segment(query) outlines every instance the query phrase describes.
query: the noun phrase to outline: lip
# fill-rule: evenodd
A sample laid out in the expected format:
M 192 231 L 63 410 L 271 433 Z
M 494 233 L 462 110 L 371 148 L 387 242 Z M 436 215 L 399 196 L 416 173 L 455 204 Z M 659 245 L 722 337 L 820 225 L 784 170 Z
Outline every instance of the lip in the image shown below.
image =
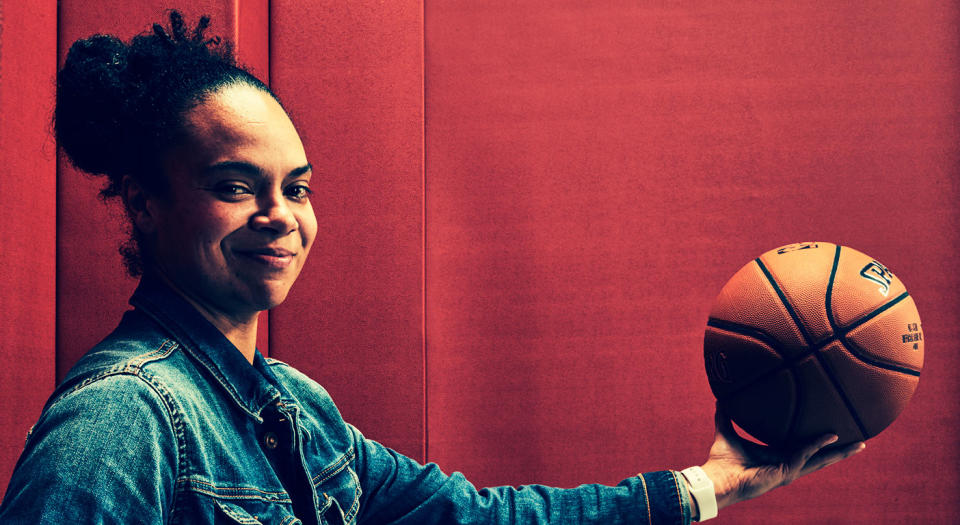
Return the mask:
M 233 251 L 245 259 L 253 261 L 269 269 L 281 270 L 289 267 L 292 263 L 296 253 L 286 249 L 278 247 L 259 247 L 261 248 L 239 249 Z

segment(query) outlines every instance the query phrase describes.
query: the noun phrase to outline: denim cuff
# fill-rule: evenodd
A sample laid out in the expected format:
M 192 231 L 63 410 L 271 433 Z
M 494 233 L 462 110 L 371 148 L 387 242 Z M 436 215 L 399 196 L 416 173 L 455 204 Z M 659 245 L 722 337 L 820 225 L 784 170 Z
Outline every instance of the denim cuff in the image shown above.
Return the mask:
M 657 471 L 639 475 L 643 488 L 647 512 L 646 516 L 641 516 L 638 522 L 652 525 L 671 524 L 686 525 L 690 524 L 691 516 L 689 494 L 680 473 L 675 471 Z

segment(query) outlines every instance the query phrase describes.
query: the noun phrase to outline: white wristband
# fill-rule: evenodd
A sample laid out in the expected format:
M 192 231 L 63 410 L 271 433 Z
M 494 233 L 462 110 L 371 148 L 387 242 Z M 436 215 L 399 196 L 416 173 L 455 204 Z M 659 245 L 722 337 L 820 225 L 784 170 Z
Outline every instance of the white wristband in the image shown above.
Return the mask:
M 687 481 L 690 495 L 696 502 L 699 510 L 699 515 L 698 522 L 702 522 L 716 517 L 718 513 L 718 509 L 714 485 L 700 466 L 694 466 L 683 470 L 681 473 Z

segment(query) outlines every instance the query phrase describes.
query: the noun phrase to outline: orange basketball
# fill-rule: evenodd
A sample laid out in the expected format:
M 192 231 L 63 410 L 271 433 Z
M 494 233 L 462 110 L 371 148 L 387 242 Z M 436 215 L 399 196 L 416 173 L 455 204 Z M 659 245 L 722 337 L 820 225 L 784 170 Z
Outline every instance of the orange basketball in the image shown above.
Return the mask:
M 741 268 L 723 287 L 710 313 L 704 340 L 704 355 L 709 384 L 721 407 L 742 429 L 766 444 L 791 447 L 828 432 L 839 435 L 837 446 L 871 438 L 895 421 L 916 389 L 923 362 L 923 336 L 917 308 L 901 281 L 880 262 L 852 248 L 822 242 L 806 242 L 770 250 Z

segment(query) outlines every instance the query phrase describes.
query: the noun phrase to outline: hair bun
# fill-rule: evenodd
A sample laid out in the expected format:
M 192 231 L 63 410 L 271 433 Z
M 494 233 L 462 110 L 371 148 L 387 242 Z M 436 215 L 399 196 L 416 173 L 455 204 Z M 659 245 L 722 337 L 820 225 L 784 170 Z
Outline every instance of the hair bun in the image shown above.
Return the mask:
M 172 148 L 191 137 L 184 120 L 185 113 L 219 90 L 230 86 L 245 85 L 262 91 L 280 102 L 274 93 L 250 72 L 236 63 L 231 42 L 204 35 L 210 24 L 209 16 L 202 16 L 192 30 L 185 22 L 180 12 L 173 10 L 169 12 L 169 30 L 161 24 L 153 24 L 152 29 L 136 35 L 127 43 L 114 36 L 96 35 L 76 41 L 70 48 L 65 61 L 57 76 L 57 98 L 54 123 L 58 144 L 76 167 L 88 173 L 106 176 L 107 182 L 99 193 L 104 198 L 121 196 L 124 177 L 130 175 L 146 193 L 161 195 L 169 188 L 165 166 Z M 140 256 L 140 235 L 134 223 L 132 238 L 121 250 L 129 272 L 133 277 L 140 274 L 143 262 Z
M 128 69 L 128 46 L 116 37 L 105 35 L 95 35 L 89 38 L 76 41 L 71 47 L 57 79 L 57 104 L 55 112 L 55 125 L 58 141 L 77 168 L 95 174 L 105 174 L 117 180 L 131 168 L 131 149 L 124 144 L 129 116 L 129 95 L 131 91 Z

